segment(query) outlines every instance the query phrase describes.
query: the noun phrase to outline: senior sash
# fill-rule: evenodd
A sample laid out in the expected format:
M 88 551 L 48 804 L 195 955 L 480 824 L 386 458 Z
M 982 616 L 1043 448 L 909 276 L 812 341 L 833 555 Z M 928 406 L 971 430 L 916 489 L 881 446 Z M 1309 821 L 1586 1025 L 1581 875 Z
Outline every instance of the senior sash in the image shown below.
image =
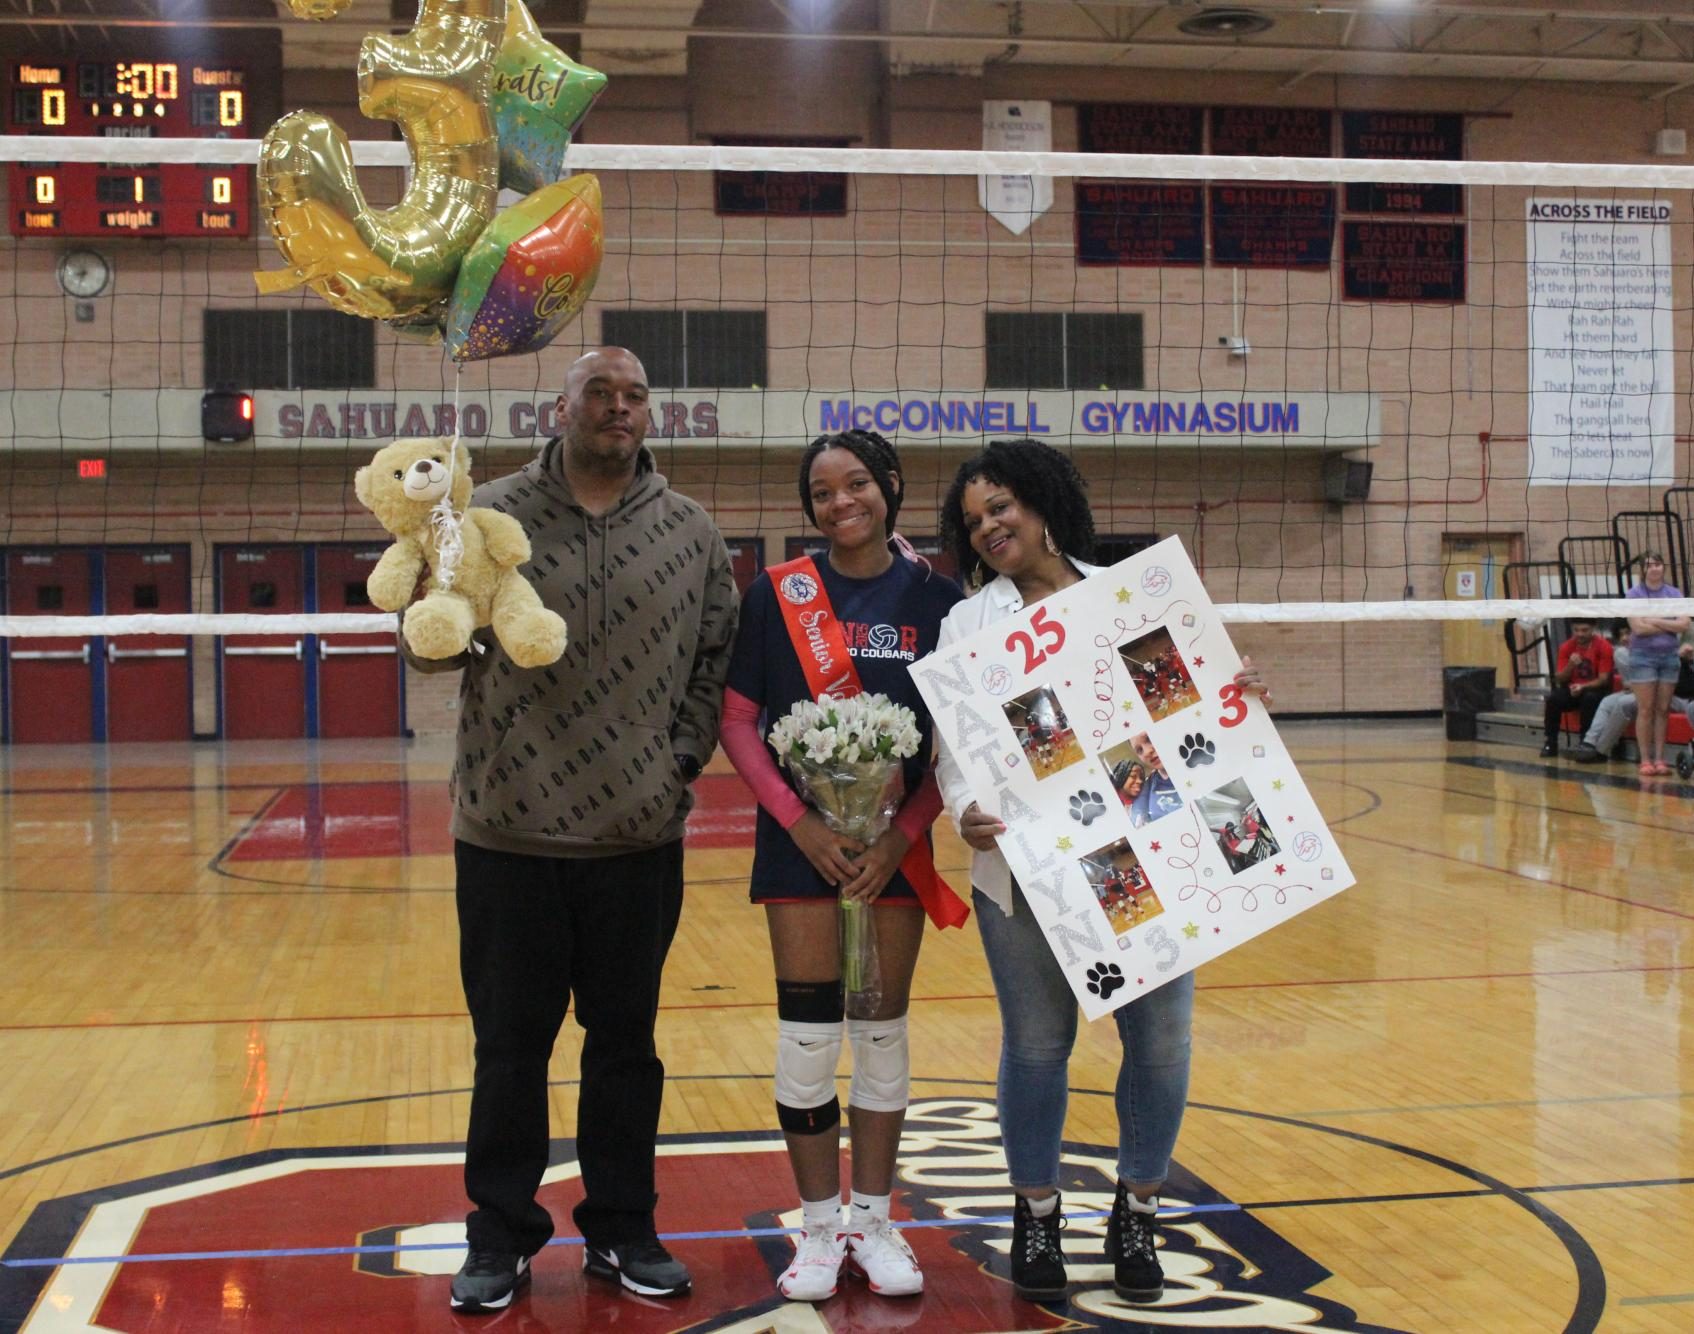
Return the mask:
M 769 569 L 783 621 L 813 698 L 845 698 L 863 693 L 863 687 L 848 648 L 843 627 L 830 602 L 826 588 L 811 557 L 803 556 Z M 898 868 L 908 880 L 927 914 L 938 927 L 961 926 L 969 916 L 969 908 L 936 872 L 928 839 L 921 837 L 912 842 Z

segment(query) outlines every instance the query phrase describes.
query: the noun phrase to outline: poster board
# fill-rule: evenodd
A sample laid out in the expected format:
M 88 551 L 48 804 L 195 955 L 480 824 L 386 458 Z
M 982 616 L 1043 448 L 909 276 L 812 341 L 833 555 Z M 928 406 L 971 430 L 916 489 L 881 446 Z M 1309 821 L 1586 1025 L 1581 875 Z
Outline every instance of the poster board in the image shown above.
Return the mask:
M 911 669 L 936 725 L 984 810 L 998 814 L 1008 828 L 998 842 L 1088 1019 L 1097 1018 L 1253 938 L 1353 884 L 1353 876 L 1262 704 L 1233 685 L 1241 661 L 1179 540 L 1169 538 L 922 660 Z

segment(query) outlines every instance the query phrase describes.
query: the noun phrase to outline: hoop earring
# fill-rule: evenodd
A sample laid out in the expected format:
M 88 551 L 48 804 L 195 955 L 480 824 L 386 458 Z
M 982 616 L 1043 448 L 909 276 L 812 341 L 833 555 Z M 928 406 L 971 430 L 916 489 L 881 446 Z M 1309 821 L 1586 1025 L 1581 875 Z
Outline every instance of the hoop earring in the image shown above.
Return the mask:
M 1048 554 L 1054 556 L 1059 556 L 1061 552 L 1060 548 L 1055 542 L 1048 527 L 1044 526 L 1044 542 L 1045 548 Z

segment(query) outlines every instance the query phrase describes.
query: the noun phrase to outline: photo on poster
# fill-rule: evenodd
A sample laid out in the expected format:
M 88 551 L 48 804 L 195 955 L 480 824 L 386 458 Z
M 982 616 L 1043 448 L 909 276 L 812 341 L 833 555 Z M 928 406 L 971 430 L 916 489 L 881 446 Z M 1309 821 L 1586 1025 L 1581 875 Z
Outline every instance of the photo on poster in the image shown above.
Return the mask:
M 1237 779 L 1195 800 L 1202 818 L 1218 845 L 1230 870 L 1235 874 L 1279 854 L 1282 850 L 1245 781 Z
M 1180 809 L 1183 803 L 1176 785 L 1167 773 L 1162 760 L 1149 734 L 1143 731 L 1122 743 L 1101 752 L 1099 758 L 1120 801 L 1128 811 L 1131 825 L 1138 828 Z
M 1159 721 L 1200 702 L 1201 696 L 1186 665 L 1166 629 L 1161 628 L 1120 646 L 1118 651 L 1139 697 L 1154 721 Z
M 1119 839 L 1084 856 L 1079 862 L 1085 877 L 1117 936 L 1163 913 L 1162 905 L 1153 890 L 1134 850 L 1127 840 Z
M 1084 754 L 1056 694 L 1050 687 L 1040 686 L 1014 698 L 1002 707 L 1034 776 L 1038 780 L 1048 777 L 1083 759 Z

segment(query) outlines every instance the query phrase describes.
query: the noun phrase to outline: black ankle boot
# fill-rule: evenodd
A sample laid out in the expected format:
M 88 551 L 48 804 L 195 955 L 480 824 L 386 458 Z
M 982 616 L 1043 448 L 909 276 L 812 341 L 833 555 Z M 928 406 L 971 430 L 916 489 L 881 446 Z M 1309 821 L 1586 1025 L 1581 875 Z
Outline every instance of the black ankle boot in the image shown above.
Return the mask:
M 1139 1303 L 1155 1303 L 1163 1293 L 1163 1277 L 1156 1251 L 1155 1214 L 1136 1212 L 1129 1207 L 1130 1191 L 1119 1181 L 1107 1233 L 1106 1254 L 1113 1266 L 1115 1293 L 1126 1300 Z
M 1014 1228 L 1011 1257 L 1011 1273 L 1015 1291 L 1020 1298 L 1031 1301 L 1063 1300 L 1067 1294 L 1068 1286 L 1064 1257 L 1060 1246 L 1061 1202 L 1055 1197 L 1053 1210 L 1045 1217 L 1036 1217 L 1032 1212 L 1028 1198 L 1020 1195 L 1015 1199 Z

